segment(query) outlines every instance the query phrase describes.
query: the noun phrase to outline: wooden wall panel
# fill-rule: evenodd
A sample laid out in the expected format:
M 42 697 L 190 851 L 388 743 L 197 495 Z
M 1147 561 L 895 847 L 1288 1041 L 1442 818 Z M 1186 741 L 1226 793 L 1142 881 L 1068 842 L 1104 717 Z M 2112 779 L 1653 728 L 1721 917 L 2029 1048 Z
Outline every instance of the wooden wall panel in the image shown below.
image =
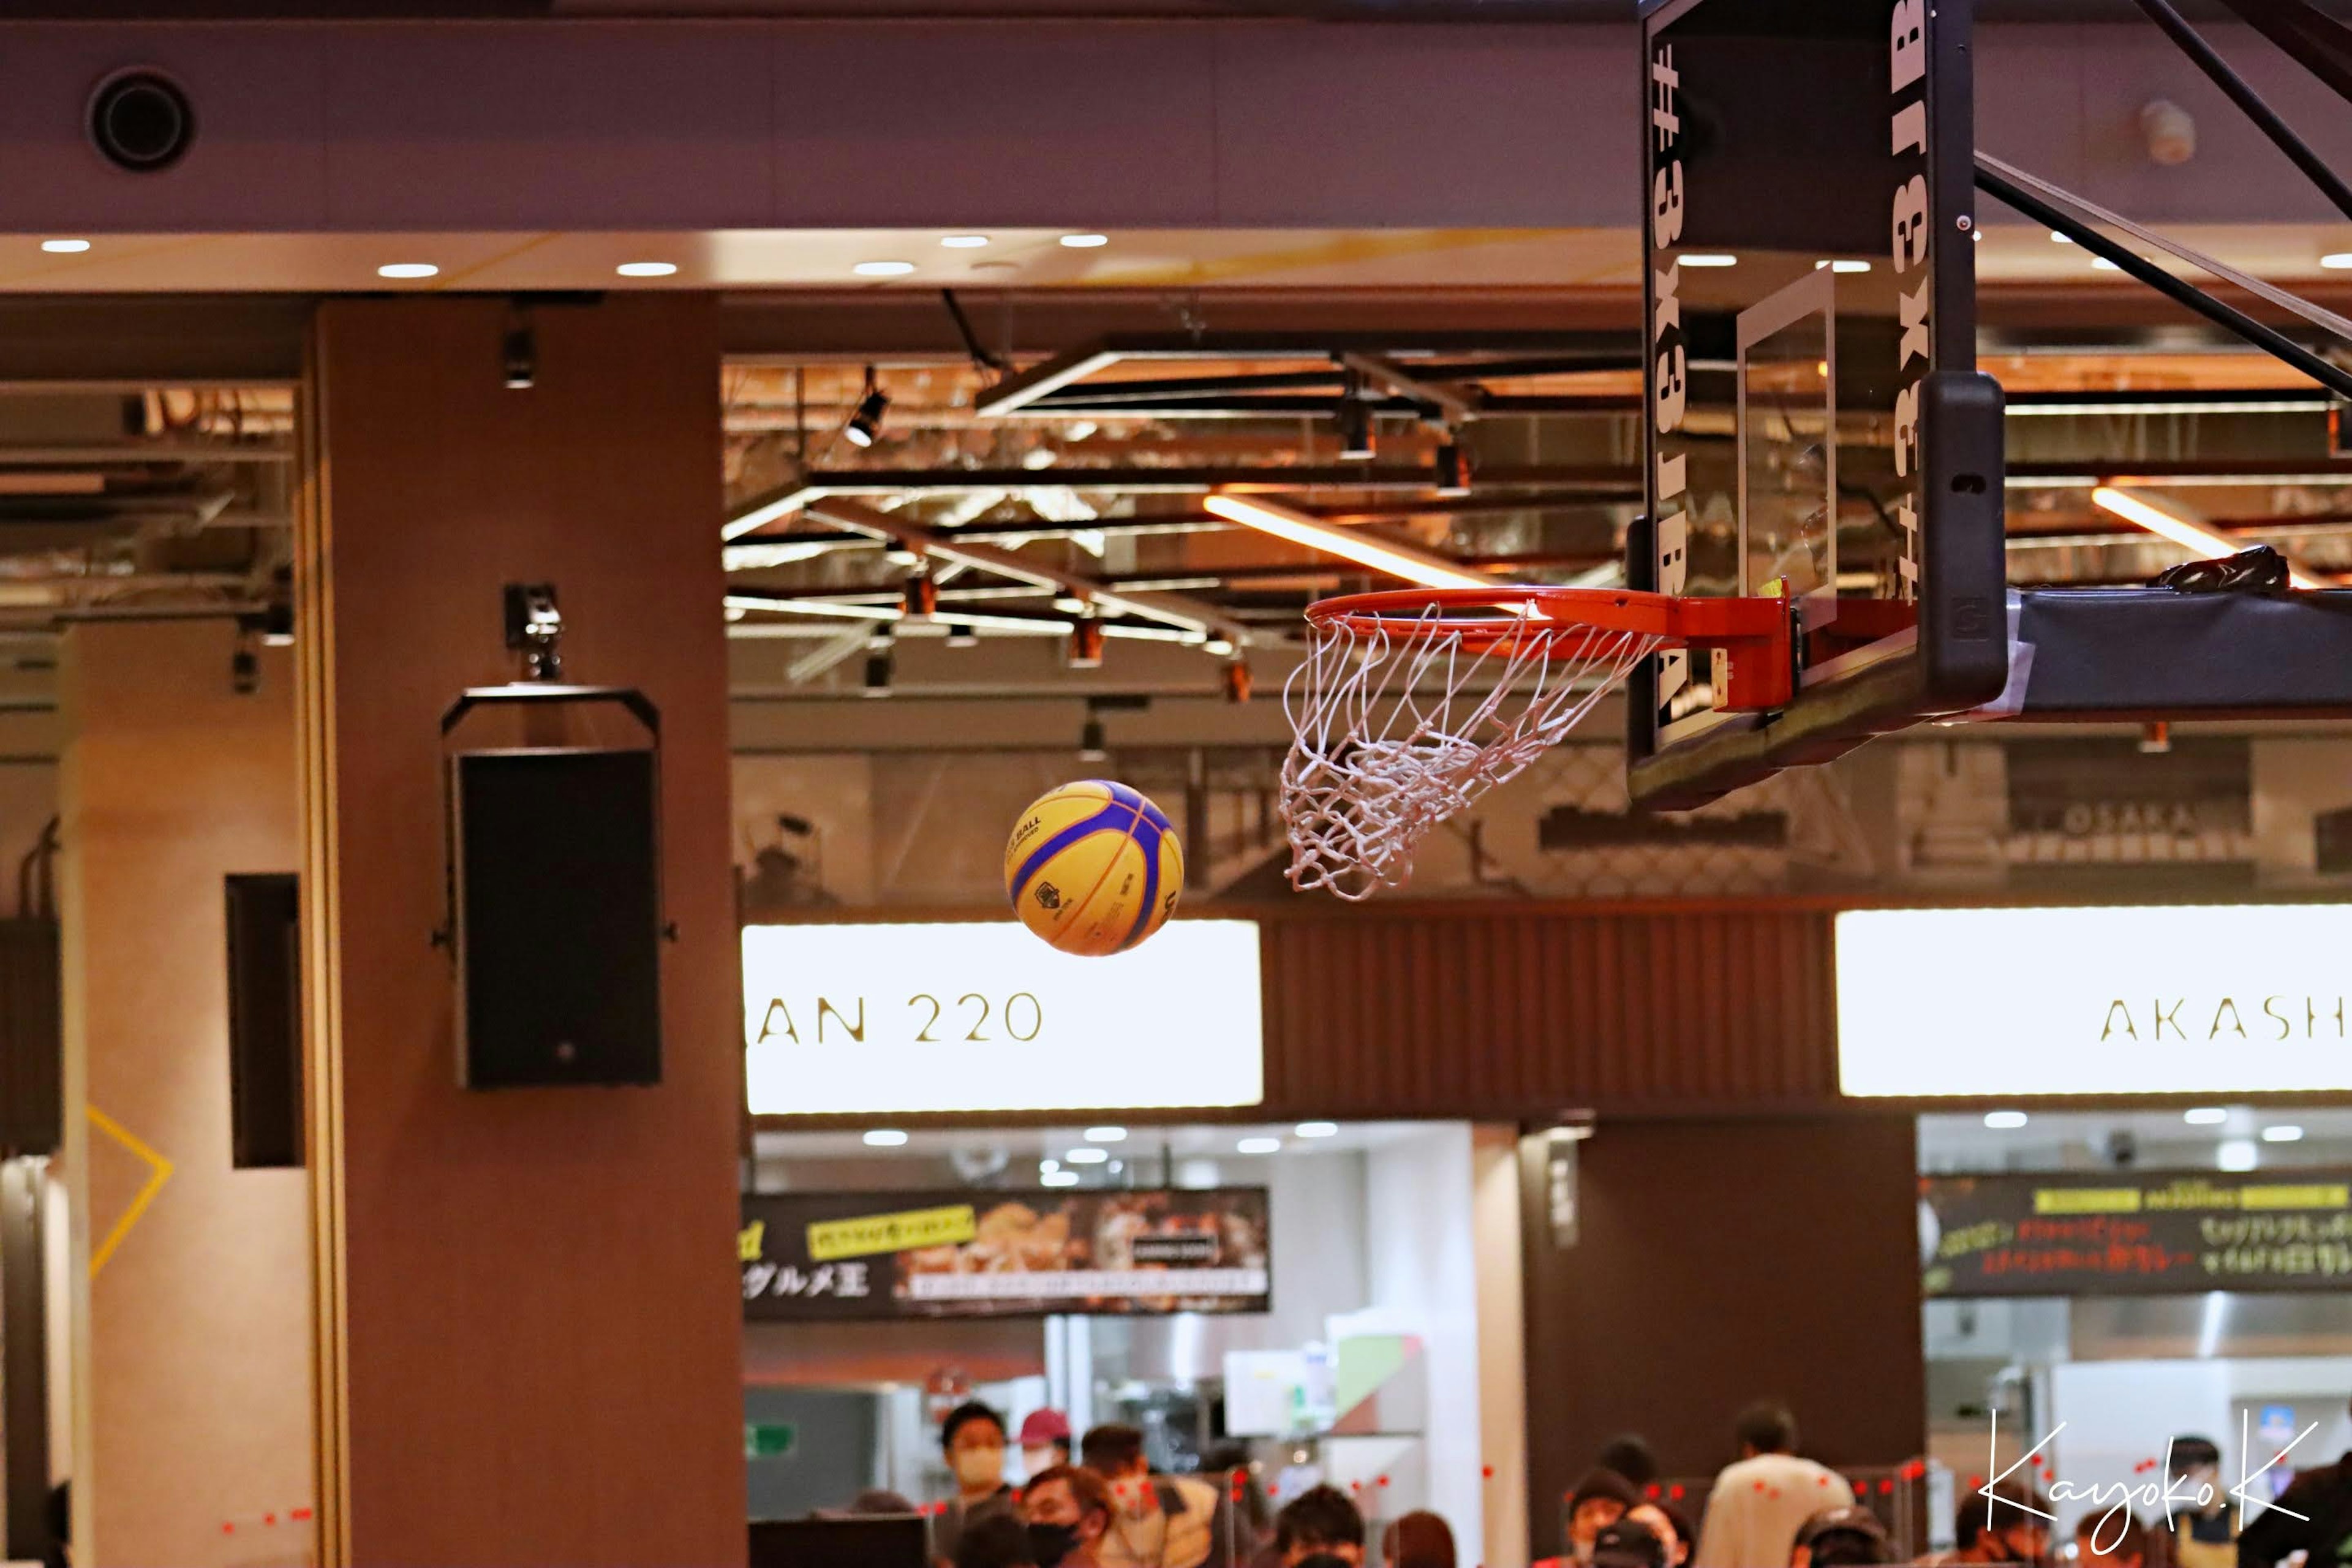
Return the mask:
M 1579 1241 L 1566 1251 L 1552 1243 L 1539 1139 L 1523 1140 L 1527 1377 L 1538 1415 L 1528 1433 L 1535 1554 L 1559 1550 L 1559 1502 L 1609 1438 L 1631 1431 L 1648 1438 L 1667 1477 L 1707 1477 L 1736 1456 L 1731 1428 L 1738 1410 L 1762 1397 L 1785 1401 L 1798 1416 L 1803 1451 L 1834 1466 L 1898 1465 L 1923 1451 L 1926 1405 L 1917 1278 L 1915 1127 L 1910 1115 L 1852 1113 L 1834 1117 L 1701 1121 L 1604 1120 L 1579 1149 Z
M 229 1568 L 252 1562 L 253 1540 L 222 1525 L 289 1515 L 313 1501 L 309 1188 L 301 1171 L 232 1168 L 225 876 L 293 868 L 299 846 L 290 658 L 268 651 L 253 695 L 233 692 L 229 667 L 236 632 L 227 621 L 77 626 L 63 642 L 60 900 L 67 1037 L 65 1160 L 74 1236 L 71 1272 L 74 1559 L 78 1564 Z M 306 1525 L 286 1523 L 284 1551 L 299 1555 Z
M 320 1173 L 328 1564 L 739 1564 L 745 1554 L 740 1303 L 732 1260 L 740 1081 L 740 985 L 728 849 L 729 780 L 719 539 L 721 472 L 717 307 L 708 297 L 625 295 L 536 308 L 537 384 L 501 384 L 505 300 L 465 297 L 328 301 L 318 311 L 307 390 L 311 448 L 299 566 L 312 1055 L 311 1144 Z M 656 1089 L 466 1091 L 456 1086 L 450 961 L 430 944 L 445 893 L 439 715 L 461 689 L 511 677 L 500 626 L 501 584 L 516 580 L 558 584 L 571 679 L 641 687 L 663 712 L 666 904 L 681 934 L 663 955 L 664 1081 Z M 606 709 L 598 719 L 536 721 L 530 741 L 635 743 L 636 731 Z
M 1789 1109 L 1824 1105 L 1836 1099 L 1831 915 L 1813 910 L 1517 905 L 1420 906 L 1402 902 L 1370 910 L 1272 917 L 1264 926 L 1269 1107 L 1330 1116 L 1539 1114 L 1571 1108 L 1676 1110 Z

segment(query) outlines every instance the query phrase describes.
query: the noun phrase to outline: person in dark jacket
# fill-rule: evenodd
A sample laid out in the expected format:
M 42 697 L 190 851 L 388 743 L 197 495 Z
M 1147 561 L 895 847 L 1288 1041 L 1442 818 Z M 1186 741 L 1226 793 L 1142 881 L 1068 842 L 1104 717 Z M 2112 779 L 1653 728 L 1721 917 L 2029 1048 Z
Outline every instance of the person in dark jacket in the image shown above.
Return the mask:
M 2352 1546 L 2352 1451 L 2333 1463 L 2300 1472 L 2273 1504 L 2265 1508 L 2246 1525 L 2236 1542 L 2238 1568 L 2271 1568 L 2294 1552 L 2304 1552 L 2311 1568 L 2331 1568 L 2346 1560 L 2345 1552 Z

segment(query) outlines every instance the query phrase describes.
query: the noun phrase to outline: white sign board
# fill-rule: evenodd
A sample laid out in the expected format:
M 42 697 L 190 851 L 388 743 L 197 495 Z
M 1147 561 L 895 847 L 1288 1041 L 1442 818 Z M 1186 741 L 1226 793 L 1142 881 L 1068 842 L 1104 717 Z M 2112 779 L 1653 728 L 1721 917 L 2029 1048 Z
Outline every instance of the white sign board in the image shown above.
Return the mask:
M 749 1107 L 755 1115 L 1130 1110 L 1255 1106 L 1264 1095 L 1258 926 L 1247 921 L 1174 921 L 1131 952 L 1100 959 L 1060 954 L 1010 919 L 1003 922 L 803 924 L 747 927 L 742 937 Z
M 1845 1095 L 2000 1097 L 2322 1091 L 2352 1089 L 2352 1030 L 2347 1030 L 2347 1001 L 2352 999 L 2352 905 L 1853 910 L 1835 917 L 1840 1079 Z

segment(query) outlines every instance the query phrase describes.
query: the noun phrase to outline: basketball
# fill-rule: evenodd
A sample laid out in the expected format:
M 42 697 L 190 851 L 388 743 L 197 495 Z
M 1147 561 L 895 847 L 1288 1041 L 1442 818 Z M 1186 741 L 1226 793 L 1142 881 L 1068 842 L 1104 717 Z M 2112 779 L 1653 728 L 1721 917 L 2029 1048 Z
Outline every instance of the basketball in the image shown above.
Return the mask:
M 1154 933 L 1172 911 L 1183 883 L 1182 852 L 1169 819 L 1150 800 L 1130 787 L 1109 781 L 1089 780 L 1061 785 L 1033 803 L 1021 814 L 1005 850 L 1005 884 L 1008 897 L 1024 925 L 1056 949 L 1081 956 L 1105 956 L 1134 947 Z

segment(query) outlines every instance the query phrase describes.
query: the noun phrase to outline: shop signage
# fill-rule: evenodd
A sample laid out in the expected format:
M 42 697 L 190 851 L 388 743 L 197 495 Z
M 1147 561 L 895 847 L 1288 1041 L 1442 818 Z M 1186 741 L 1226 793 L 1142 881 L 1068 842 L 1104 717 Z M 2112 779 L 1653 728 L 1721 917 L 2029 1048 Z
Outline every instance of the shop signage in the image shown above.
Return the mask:
M 2021 1098 L 2039 1096 L 2308 1092 L 2352 1089 L 2352 905 L 2296 905 L 1844 911 L 1835 919 L 1839 1050 L 1842 1090 L 1854 1096 Z
M 746 1317 L 751 1321 L 873 1320 L 1024 1316 L 1266 1312 L 1271 1303 L 1267 1194 L 1263 1188 L 997 1193 L 814 1193 L 745 1196 L 738 1250 Z
M 1000 922 L 752 925 L 742 933 L 749 1108 L 757 1115 L 1170 1109 L 1253 1106 L 1264 1099 L 1258 927 L 1249 921 L 1174 921 L 1134 951 L 1098 960 L 1058 953 L 1010 920 Z
M 2262 1173 L 2158 1173 L 2129 1171 L 1929 1176 L 1921 1178 L 1923 1294 L 1934 1297 L 2143 1295 L 2234 1291 L 2260 1292 L 2352 1289 L 2352 1168 L 2292 1168 Z

